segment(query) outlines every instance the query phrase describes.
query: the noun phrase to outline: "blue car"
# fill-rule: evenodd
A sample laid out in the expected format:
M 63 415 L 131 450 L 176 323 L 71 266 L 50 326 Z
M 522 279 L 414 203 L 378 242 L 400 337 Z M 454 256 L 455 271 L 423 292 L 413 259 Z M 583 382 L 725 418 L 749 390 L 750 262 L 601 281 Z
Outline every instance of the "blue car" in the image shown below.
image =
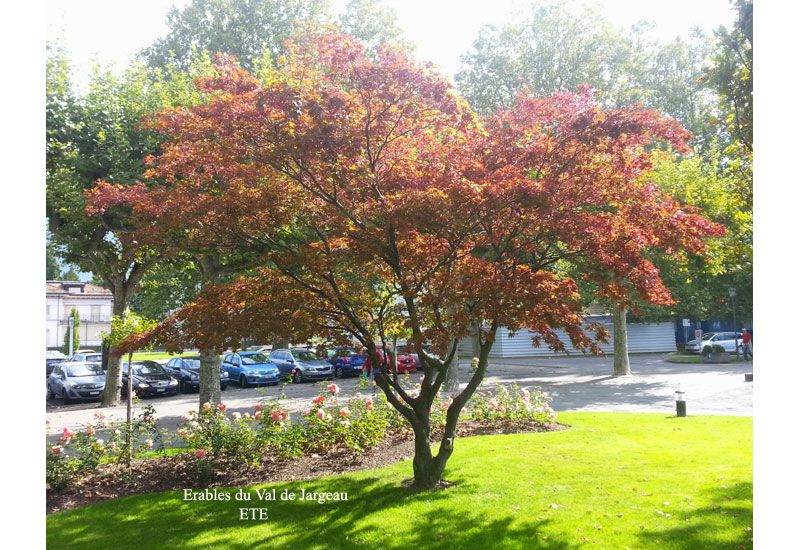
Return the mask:
M 335 377 L 340 378 L 350 375 L 357 375 L 361 374 L 366 358 L 356 352 L 355 348 L 336 348 L 332 357 L 328 360 L 333 367 Z
M 200 356 L 184 356 L 182 357 L 175 357 L 171 359 L 164 365 L 164 369 L 178 381 L 180 393 L 188 393 L 192 391 L 199 391 L 200 378 L 199 374 L 200 370 Z M 229 376 L 225 369 L 221 368 L 220 377 L 220 389 L 225 390 L 230 381 Z
M 280 373 L 277 366 L 269 361 L 267 357 L 262 353 L 258 351 L 240 351 L 242 352 L 228 353 L 223 357 L 222 368 L 228 371 L 231 380 L 238 381 L 241 387 L 245 388 L 251 385 L 267 384 L 268 385 L 276 385 L 281 381 Z

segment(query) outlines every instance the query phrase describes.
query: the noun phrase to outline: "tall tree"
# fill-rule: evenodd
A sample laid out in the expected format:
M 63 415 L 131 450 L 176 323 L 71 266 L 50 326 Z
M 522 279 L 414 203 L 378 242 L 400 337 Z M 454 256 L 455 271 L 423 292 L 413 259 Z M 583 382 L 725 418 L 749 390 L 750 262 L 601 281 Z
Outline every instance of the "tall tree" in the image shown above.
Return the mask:
M 60 276 L 60 268 L 58 260 L 53 252 L 51 244 L 48 242 L 46 245 L 46 280 L 58 280 Z
M 486 26 L 481 30 L 470 51 L 462 56 L 463 68 L 455 75 L 459 88 L 478 112 L 488 114 L 511 103 L 520 90 L 526 89 L 538 96 L 546 96 L 555 92 L 575 90 L 580 84 L 589 84 L 598 90 L 603 105 L 616 108 L 639 104 L 675 118 L 696 137 L 695 142 L 705 144 L 713 140 L 714 128 L 709 123 L 714 113 L 714 100 L 699 80 L 712 50 L 710 39 L 695 29 L 687 39 L 660 44 L 645 38 L 650 25 L 642 21 L 626 32 L 614 27 L 597 8 L 579 8 L 574 2 L 546 0 L 532 3 L 528 14 L 502 26 Z
M 282 53 L 284 41 L 299 29 L 297 25 L 307 22 L 322 23 L 329 18 L 328 0 L 193 0 L 183 8 L 172 7 L 166 16 L 169 33 L 141 52 L 150 66 L 165 67 L 175 62 L 187 70 L 196 53 L 206 51 L 211 54 L 222 53 L 233 56 L 248 70 L 255 69 L 256 61 L 266 56 L 276 60 Z
M 68 354 L 77 350 L 80 348 L 80 333 L 79 329 L 80 325 L 80 315 L 77 309 L 73 307 L 67 317 L 67 320 L 74 319 L 71 332 L 68 324 L 65 328 L 63 352 L 64 354 Z M 72 344 L 70 348 L 70 343 Z
M 722 116 L 719 122 L 727 137 L 725 154 L 730 158 L 729 168 L 737 175 L 741 191 L 751 205 L 753 194 L 753 103 L 752 98 L 753 76 L 753 0 L 731 0 L 731 4 L 735 7 L 737 17 L 732 29 L 720 28 L 716 31 L 717 51 L 713 59 L 713 64 L 707 72 L 704 79 L 717 94 L 720 104 Z
M 657 308 L 645 303 L 637 304 L 637 318 L 651 320 L 674 318 L 689 318 L 697 321 L 711 319 L 727 319 L 733 317 L 727 289 L 736 288 L 736 319 L 740 321 L 752 320 L 753 264 L 753 207 L 742 193 L 736 170 L 726 166 L 727 160 L 725 154 L 717 148 L 712 148 L 706 154 L 686 157 L 665 153 L 656 156 L 653 170 L 645 178 L 682 203 L 700 208 L 707 217 L 726 226 L 727 235 L 709 241 L 709 248 L 704 254 L 670 258 L 654 253 L 649 256 L 659 269 L 662 278 L 671 290 L 677 303 L 667 308 Z
M 201 275 L 190 258 L 181 257 L 166 259 L 144 275 L 138 290 L 131 300 L 130 307 L 131 311 L 145 318 L 161 321 L 175 311 L 192 300 L 200 289 L 201 285 Z
M 413 44 L 404 38 L 402 29 L 398 26 L 396 11 L 381 0 L 349 0 L 343 13 L 339 15 L 337 25 L 340 31 L 361 41 L 370 55 L 374 55 L 381 44 L 397 47 L 399 46 L 413 51 Z
M 89 216 L 84 210 L 86 203 L 84 193 L 93 187 L 98 179 L 129 185 L 135 183 L 145 169 L 144 158 L 159 151 L 160 137 L 154 132 L 136 128 L 140 118 L 146 113 L 177 104 L 189 105 L 201 97 L 194 88 L 191 75 L 175 71 L 149 70 L 142 66 L 134 66 L 118 77 L 111 69 L 95 68 L 86 94 L 76 95 L 70 86 L 68 61 L 61 51 L 50 49 L 47 65 L 47 170 L 46 211 L 51 237 L 60 257 L 84 271 L 93 273 L 113 295 L 113 315 L 121 316 L 127 307 L 143 275 L 164 256 L 166 250 L 156 250 L 130 238 L 126 231 L 126 221 L 130 213 L 120 210 L 100 216 Z M 120 398 L 121 374 L 119 358 L 110 361 L 103 399 L 103 406 L 118 405 Z M 195 70 L 202 72 L 201 63 Z
M 587 89 L 543 99 L 522 95 L 514 105 L 482 123 L 443 77 L 397 51 L 379 48 L 375 58 L 365 55 L 363 46 L 348 36 L 319 32 L 299 37 L 289 45 L 289 55 L 270 80 L 260 82 L 227 59 L 220 58 L 216 77 L 199 82 L 210 98 L 205 106 L 160 112 L 151 119 L 153 128 L 171 136 L 171 142 L 153 162 L 151 176 L 170 185 L 98 185 L 92 197 L 98 213 L 124 205 L 133 206 L 138 239 L 150 240 L 156 219 L 163 220 L 168 200 L 182 208 L 166 222 L 208 240 L 211 250 L 244 250 L 261 256 L 261 267 L 229 284 L 207 285 L 196 299 L 147 335 L 121 344 L 120 352 L 156 339 L 174 350 L 186 345 L 217 346 L 234 343 L 255 330 L 358 340 L 381 371 L 375 381 L 415 432 L 414 485 L 426 489 L 436 486 L 453 449 L 459 414 L 484 377 L 497 328 L 532 329 L 534 343 L 565 349 L 553 329 L 564 328 L 577 348 L 599 352 L 599 345 L 584 331 L 576 282 L 551 270 L 558 261 L 577 258 L 591 275 L 605 269 L 611 276 L 599 286 L 601 294 L 622 304 L 630 303 L 629 289 L 652 302 L 669 303 L 670 297 L 653 266 L 641 253 L 649 247 L 703 250 L 703 236 L 724 231 L 638 179 L 651 158 L 645 147 L 656 137 L 685 151 L 687 134 L 676 122 L 642 109 L 602 110 Z M 388 340 L 376 314 L 394 301 L 400 305 L 425 374 L 419 393 L 409 393 L 389 375 L 387 364 L 378 357 L 377 344 Z M 430 408 L 457 348 L 447 344 L 475 330 L 479 343 L 479 366 L 462 392 L 452 398 L 437 455 L 431 452 Z M 426 342 L 444 359 L 437 359 L 424 352 Z M 587 327 L 603 338 L 601 327 Z M 628 288 L 614 282 L 625 277 Z
M 362 41 L 373 56 L 381 43 L 411 49 L 412 44 L 403 37 L 403 31 L 399 28 L 395 11 L 381 0 L 349 0 L 340 14 L 332 14 L 328 0 L 194 0 L 181 9 L 173 7 L 167 16 L 168 33 L 140 53 L 150 66 L 163 67 L 175 62 L 187 68 L 193 56 L 204 51 L 212 55 L 221 53 L 232 56 L 248 71 L 258 72 L 263 65 L 270 66 L 285 53 L 284 41 L 301 30 L 305 24 L 333 24 L 346 33 Z

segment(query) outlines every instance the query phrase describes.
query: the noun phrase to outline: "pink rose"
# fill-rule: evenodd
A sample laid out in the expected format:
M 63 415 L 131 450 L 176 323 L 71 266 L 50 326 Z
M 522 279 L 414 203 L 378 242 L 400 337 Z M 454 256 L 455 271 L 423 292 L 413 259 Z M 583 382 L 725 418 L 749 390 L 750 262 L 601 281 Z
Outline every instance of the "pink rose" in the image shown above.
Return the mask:
M 221 411 L 224 411 L 227 407 L 224 403 L 220 403 L 217 408 Z

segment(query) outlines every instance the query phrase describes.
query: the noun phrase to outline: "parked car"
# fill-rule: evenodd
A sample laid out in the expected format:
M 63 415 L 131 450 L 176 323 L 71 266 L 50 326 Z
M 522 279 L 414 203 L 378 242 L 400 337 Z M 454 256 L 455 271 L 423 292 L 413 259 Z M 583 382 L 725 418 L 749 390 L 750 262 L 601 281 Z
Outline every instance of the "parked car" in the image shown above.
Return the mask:
M 402 353 L 397 355 L 396 359 L 397 361 L 397 370 L 398 374 L 403 374 L 417 372 L 419 365 L 412 356 Z M 382 363 L 384 359 L 382 345 L 376 345 L 378 356 Z M 367 357 L 367 364 L 369 368 L 369 360 Z
M 407 355 L 411 357 L 415 362 L 418 369 L 421 365 L 418 353 L 412 353 L 413 346 L 409 344 L 405 344 L 403 345 L 398 345 L 398 352 L 402 355 Z M 428 345 L 423 345 L 423 348 L 428 356 L 437 359 L 441 359 L 438 355 L 434 354 L 431 347 Z
M 166 371 L 164 367 L 155 361 L 143 360 L 143 361 L 133 361 L 133 385 L 135 393 L 140 397 L 144 397 L 158 395 L 177 395 L 179 386 L 178 380 Z M 122 366 L 122 394 L 127 396 L 128 386 L 128 363 L 124 362 Z
M 78 400 L 100 400 L 105 384 L 106 374 L 99 362 L 76 362 L 68 361 L 55 366 L 47 380 L 47 395 L 48 399 L 61 398 L 65 405 Z
M 328 360 L 331 364 L 333 368 L 335 377 L 341 378 L 348 375 L 357 375 L 361 373 L 365 362 L 365 357 L 357 353 L 356 349 L 352 347 L 335 348 L 332 356 Z
M 102 353 L 91 350 L 78 350 L 78 351 L 73 353 L 73 355 L 69 359 L 70 362 L 95 362 L 102 363 Z
M 270 385 L 277 385 L 281 380 L 280 372 L 277 366 L 269 361 L 266 355 L 258 351 L 240 351 L 242 352 L 230 353 L 224 355 L 222 363 L 223 368 L 229 372 L 229 377 L 233 380 L 238 381 L 241 387 L 245 388 L 251 385 L 265 384 Z
M 304 349 L 278 349 L 271 352 L 268 357 L 269 362 L 273 363 L 278 367 L 282 378 L 290 378 L 294 375 L 293 381 L 298 383 L 308 380 L 316 380 L 329 378 L 333 378 L 333 367 L 327 360 L 318 358 L 313 351 Z
M 180 393 L 187 393 L 191 391 L 199 391 L 200 378 L 199 374 L 200 370 L 200 356 L 184 356 L 182 357 L 172 357 L 164 366 L 165 370 L 170 374 L 177 379 Z M 221 367 L 220 378 L 220 389 L 225 391 L 230 380 L 227 371 Z
M 714 332 L 712 333 L 706 333 L 702 335 L 701 339 L 697 339 L 687 342 L 684 350 L 688 353 L 693 353 L 700 354 L 706 345 L 721 345 L 727 352 L 736 353 L 738 343 L 738 352 L 742 354 L 742 343 L 741 339 L 742 335 L 740 332 Z
M 46 353 L 46 375 L 49 376 L 55 366 L 62 363 L 67 361 L 67 357 L 59 351 L 52 351 L 48 350 Z

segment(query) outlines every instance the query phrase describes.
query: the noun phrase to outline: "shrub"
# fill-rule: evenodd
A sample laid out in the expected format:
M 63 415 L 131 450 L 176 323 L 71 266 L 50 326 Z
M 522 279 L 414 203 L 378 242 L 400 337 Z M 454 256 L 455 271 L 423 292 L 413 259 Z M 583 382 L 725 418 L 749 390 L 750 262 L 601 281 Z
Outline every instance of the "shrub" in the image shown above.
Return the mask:
M 711 346 L 711 352 L 714 353 L 722 353 L 726 351 L 724 347 L 720 345 L 716 344 Z
M 713 346 L 711 345 L 705 345 L 702 350 L 702 353 L 705 354 L 711 354 L 713 351 Z

